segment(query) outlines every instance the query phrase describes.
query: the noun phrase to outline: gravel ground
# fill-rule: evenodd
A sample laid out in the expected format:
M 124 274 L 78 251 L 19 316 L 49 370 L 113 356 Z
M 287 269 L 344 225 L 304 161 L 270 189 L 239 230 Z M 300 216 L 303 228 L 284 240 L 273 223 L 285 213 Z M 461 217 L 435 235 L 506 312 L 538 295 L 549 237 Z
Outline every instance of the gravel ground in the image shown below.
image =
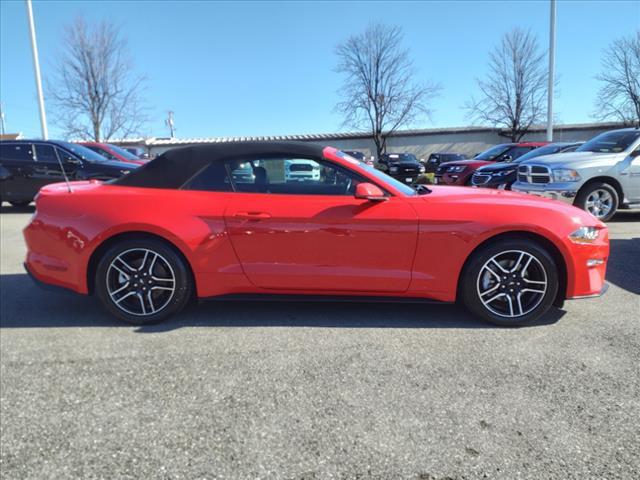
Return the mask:
M 116 324 L 93 299 L 61 295 L 36 289 L 21 268 L 24 251 L 21 232 L 31 213 L 3 208 L 1 215 L 0 338 L 0 469 L 4 479 L 120 478 L 447 479 L 501 478 L 506 479 L 640 479 L 640 212 L 623 212 L 610 224 L 613 247 L 608 277 L 612 286 L 604 298 L 568 302 L 564 311 L 555 312 L 536 325 L 515 330 L 487 326 L 455 306 L 328 304 L 208 303 L 187 312 L 166 325 L 138 328 Z

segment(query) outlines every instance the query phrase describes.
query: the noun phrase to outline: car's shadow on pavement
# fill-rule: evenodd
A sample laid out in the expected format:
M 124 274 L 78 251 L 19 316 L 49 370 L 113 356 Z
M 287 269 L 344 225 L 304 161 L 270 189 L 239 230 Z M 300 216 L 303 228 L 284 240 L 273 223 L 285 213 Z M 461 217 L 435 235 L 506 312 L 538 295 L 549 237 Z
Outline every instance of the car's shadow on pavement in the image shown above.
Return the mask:
M 632 238 L 630 239 L 614 239 L 610 240 L 610 250 L 611 254 L 607 266 L 606 278 L 608 282 L 637 295 L 640 295 L 640 238 Z
M 358 328 L 461 328 L 465 329 L 486 328 L 499 328 L 478 319 L 458 305 L 432 304 L 410 304 L 319 302 L 272 302 L 256 301 L 238 302 L 208 301 L 191 306 L 178 316 L 158 325 L 136 327 L 136 331 L 143 333 L 160 333 L 184 327 L 299 327 Z M 94 297 L 87 297 L 73 294 L 51 292 L 37 287 L 26 274 L 0 275 L 0 328 L 116 327 L 131 327 L 111 317 Z M 538 321 L 526 326 L 531 327 L 556 323 L 564 314 L 562 310 L 553 309 Z

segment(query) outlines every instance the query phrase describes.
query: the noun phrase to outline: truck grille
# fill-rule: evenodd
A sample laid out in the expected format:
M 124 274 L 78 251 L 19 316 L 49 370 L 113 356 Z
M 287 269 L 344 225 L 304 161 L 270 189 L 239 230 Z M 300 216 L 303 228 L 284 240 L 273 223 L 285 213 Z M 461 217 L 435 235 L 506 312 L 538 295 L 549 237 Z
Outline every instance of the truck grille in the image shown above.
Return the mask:
M 538 184 L 546 184 L 551 182 L 551 175 L 550 170 L 547 166 L 533 165 L 521 165 L 518 170 L 518 181 L 527 183 Z
M 491 175 L 485 174 L 474 174 L 472 178 L 472 184 L 475 185 L 481 185 L 485 184 L 491 179 Z

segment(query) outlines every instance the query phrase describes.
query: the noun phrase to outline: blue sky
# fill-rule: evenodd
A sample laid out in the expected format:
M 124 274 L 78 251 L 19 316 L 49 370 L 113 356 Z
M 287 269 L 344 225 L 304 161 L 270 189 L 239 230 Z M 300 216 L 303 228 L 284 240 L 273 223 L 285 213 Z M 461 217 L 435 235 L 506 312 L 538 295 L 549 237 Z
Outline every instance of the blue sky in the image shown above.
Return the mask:
M 279 2 L 75 1 L 71 2 L 33 1 L 43 77 L 47 78 L 61 45 L 63 26 L 80 13 L 90 21 L 107 18 L 119 25 L 126 36 L 136 72 L 148 76 L 145 96 L 151 108 L 151 120 L 144 133 L 151 136 L 168 136 L 164 121 L 167 110 L 174 110 L 178 137 L 268 135 L 341 131 L 341 119 L 333 110 L 341 80 L 335 72 L 335 46 L 349 35 L 363 30 L 370 21 L 401 25 L 405 34 L 405 44 L 411 51 L 418 77 L 442 83 L 442 95 L 433 103 L 433 117 L 414 126 L 423 128 L 469 125 L 462 105 L 476 89 L 474 80 L 485 75 L 487 54 L 504 32 L 516 26 L 533 29 L 543 48 L 547 48 L 549 3 L 542 1 L 408 2 Z M 599 72 L 602 49 L 612 40 L 640 29 L 640 1 L 558 1 L 557 72 L 560 81 L 555 110 L 561 123 L 589 122 L 598 85 L 593 77 Z M 0 5 L 0 100 L 4 107 L 7 131 L 21 131 L 28 136 L 40 135 L 25 5 L 22 0 L 1 0 Z M 50 120 L 50 136 L 60 136 L 60 132 Z

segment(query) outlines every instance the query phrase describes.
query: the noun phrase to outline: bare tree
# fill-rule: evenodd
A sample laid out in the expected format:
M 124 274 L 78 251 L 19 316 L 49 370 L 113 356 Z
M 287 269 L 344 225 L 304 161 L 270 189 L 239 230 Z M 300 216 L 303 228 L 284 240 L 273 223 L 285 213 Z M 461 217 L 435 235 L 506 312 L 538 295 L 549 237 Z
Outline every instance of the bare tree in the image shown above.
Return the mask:
M 430 115 L 429 104 L 440 89 L 438 85 L 429 83 L 419 84 L 414 82 L 414 69 L 408 50 L 402 48 L 402 33 L 401 28 L 372 23 L 362 34 L 352 36 L 337 47 L 336 51 L 339 61 L 336 71 L 345 75 L 344 84 L 340 92 L 343 99 L 335 108 L 344 116 L 344 125 L 357 129 L 365 129 L 369 131 L 375 144 L 378 158 L 386 151 L 387 138 L 399 128 L 411 124 L 423 115 Z
M 635 125 L 640 126 L 640 30 L 634 35 L 617 39 L 605 49 L 602 61 L 602 73 L 596 77 L 603 84 L 600 89 L 596 103 L 596 117 L 600 119 L 616 119 L 627 125 Z
M 489 54 L 489 71 L 485 80 L 476 80 L 481 94 L 479 99 L 472 98 L 465 106 L 471 118 L 505 130 L 505 135 L 513 142 L 520 141 L 533 125 L 542 121 L 546 118 L 547 71 L 544 60 L 546 55 L 540 51 L 537 40 L 531 32 L 516 28 L 504 35 L 499 45 Z
M 128 55 L 126 42 L 122 37 L 118 28 L 106 21 L 90 26 L 79 16 L 74 22 L 66 27 L 64 37 L 65 45 L 61 54 L 56 63 L 52 80 L 48 85 L 49 95 L 53 102 L 55 117 L 67 136 L 98 141 L 107 140 L 117 135 L 123 137 L 138 133 L 146 121 L 145 109 L 142 104 L 141 93 L 144 87 L 144 78 L 131 76 L 131 61 Z

